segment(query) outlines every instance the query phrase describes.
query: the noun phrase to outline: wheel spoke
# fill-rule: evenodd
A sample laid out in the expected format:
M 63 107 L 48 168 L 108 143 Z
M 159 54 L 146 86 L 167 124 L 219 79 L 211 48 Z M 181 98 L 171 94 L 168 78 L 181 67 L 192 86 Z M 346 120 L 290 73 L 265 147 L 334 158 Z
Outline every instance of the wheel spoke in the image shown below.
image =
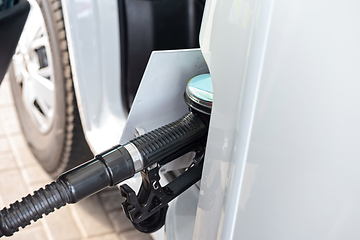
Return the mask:
M 25 106 L 29 113 L 30 113 L 33 111 L 32 106 L 32 104 L 35 100 L 34 92 L 32 90 L 32 82 L 27 79 L 26 78 L 23 82 L 22 99 Z M 33 114 L 31 114 L 30 115 L 33 119 Z
M 53 110 L 52 106 L 48 106 L 48 105 L 44 100 L 43 98 L 39 97 L 36 99 L 36 103 L 41 110 L 42 114 L 48 119 L 52 118 Z M 37 110 L 40 112 L 38 109 Z M 34 105 L 35 107 L 35 104 Z
M 29 1 L 31 8 L 24 28 L 25 30 L 23 34 L 26 40 L 26 48 L 29 48 L 31 43 L 39 36 L 43 33 L 44 24 L 44 20 L 42 18 L 42 14 L 40 9 L 37 5 L 37 4 L 32 1 Z
M 38 74 L 42 77 L 46 78 L 50 78 L 52 74 L 52 69 L 49 65 L 48 67 L 42 68 L 38 70 Z
M 48 47 L 47 44 L 48 41 L 46 36 L 42 35 L 42 36 L 35 38 L 30 44 L 30 49 L 33 50 L 39 49 L 39 48 L 44 46 L 47 47 Z
M 21 83 L 23 81 L 24 77 L 24 75 L 28 75 L 25 68 L 23 56 L 19 54 L 17 54 L 13 56 L 13 62 L 15 77 L 17 83 Z
M 52 83 L 50 83 L 46 80 L 43 81 L 50 84 L 42 84 L 42 82 L 34 80 L 34 78 L 29 79 L 25 79 L 23 83 L 23 87 L 22 96 L 24 104 L 30 114 L 30 116 L 37 124 L 40 130 L 44 130 L 50 124 L 53 114 L 53 100 L 51 96 L 51 87 Z
M 33 76 L 32 80 L 33 84 L 33 90 L 36 94 L 36 98 L 38 99 L 42 99 L 46 104 L 49 107 L 53 108 L 54 106 L 54 84 L 46 79 L 39 76 Z
M 50 123 L 50 119 L 41 113 L 34 104 L 31 106 L 32 110 L 33 116 L 37 122 L 39 126 L 40 130 L 41 130 L 45 129 L 48 124 Z

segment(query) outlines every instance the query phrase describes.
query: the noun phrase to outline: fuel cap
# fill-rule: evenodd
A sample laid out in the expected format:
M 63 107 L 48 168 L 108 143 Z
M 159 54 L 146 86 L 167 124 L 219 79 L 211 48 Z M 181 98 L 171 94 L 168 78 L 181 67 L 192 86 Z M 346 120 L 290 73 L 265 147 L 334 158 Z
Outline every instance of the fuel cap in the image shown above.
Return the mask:
M 211 74 L 202 74 L 192 78 L 188 83 L 186 89 L 184 96 L 186 102 L 191 108 L 203 113 L 204 113 L 210 116 L 211 112 L 213 97 L 213 92 L 212 81 L 210 75 Z

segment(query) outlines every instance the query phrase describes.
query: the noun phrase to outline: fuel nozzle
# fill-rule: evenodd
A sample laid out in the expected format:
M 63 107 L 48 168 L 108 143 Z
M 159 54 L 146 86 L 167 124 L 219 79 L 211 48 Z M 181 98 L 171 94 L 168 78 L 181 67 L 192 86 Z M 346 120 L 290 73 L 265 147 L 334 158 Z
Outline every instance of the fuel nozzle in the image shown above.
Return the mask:
M 23 228 L 30 224 L 31 220 L 36 221 L 41 218 L 43 214 L 47 215 L 57 209 L 69 203 L 75 203 L 108 187 L 113 186 L 127 179 L 131 178 L 134 174 L 159 162 L 165 163 L 179 157 L 179 153 L 186 149 L 191 149 L 205 143 L 208 129 L 206 122 L 199 111 L 204 111 L 199 108 L 188 113 L 178 120 L 161 127 L 138 137 L 122 145 L 118 145 L 109 149 L 98 155 L 93 159 L 59 176 L 55 181 L 36 191 L 31 196 L 30 194 L 18 201 L 10 205 L 10 208 L 5 208 L 0 211 L 0 236 L 10 236 L 21 227 Z M 194 99 L 187 99 L 190 109 L 192 106 L 189 102 L 194 101 Z M 190 96 L 187 92 L 185 96 Z
M 31 195 L 26 196 L 19 202 L 12 203 L 9 209 L 5 208 L 0 212 L 0 236 L 10 236 L 20 228 L 29 225 L 31 220 L 35 221 L 42 217 L 43 214 L 47 215 L 56 208 L 58 209 L 68 203 L 75 203 L 109 186 L 113 186 L 123 181 L 132 177 L 137 172 L 167 158 L 183 148 L 193 144 L 205 137 L 207 130 L 206 125 L 202 122 L 198 116 L 191 112 L 178 120 L 136 138 L 123 145 L 116 146 L 98 155 L 93 159 L 59 176 L 55 181 L 36 191 Z

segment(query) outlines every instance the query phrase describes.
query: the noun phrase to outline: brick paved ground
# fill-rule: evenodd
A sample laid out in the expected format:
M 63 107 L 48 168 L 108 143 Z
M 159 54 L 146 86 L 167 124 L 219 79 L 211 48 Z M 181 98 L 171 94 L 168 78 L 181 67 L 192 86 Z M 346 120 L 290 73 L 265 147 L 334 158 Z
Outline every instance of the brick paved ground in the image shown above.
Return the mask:
M 60 209 L 40 220 L 21 230 L 8 239 L 54 240 L 68 240 L 72 239 L 93 240 L 151 240 L 150 236 L 136 231 L 122 212 L 120 204 L 122 200 L 116 187 L 104 191 L 80 202 L 74 205 L 69 205 Z M 28 148 L 20 129 L 11 94 L 10 85 L 7 79 L 6 78 L 0 87 L 0 208 L 7 206 L 13 202 L 41 187 L 52 180 L 37 162 Z

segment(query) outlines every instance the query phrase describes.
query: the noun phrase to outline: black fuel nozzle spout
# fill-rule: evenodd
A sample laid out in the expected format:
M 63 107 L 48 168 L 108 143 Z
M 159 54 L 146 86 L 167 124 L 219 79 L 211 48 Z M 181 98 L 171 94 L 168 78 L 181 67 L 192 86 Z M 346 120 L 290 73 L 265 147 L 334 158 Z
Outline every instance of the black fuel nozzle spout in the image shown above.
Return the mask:
M 93 159 L 59 176 L 55 181 L 36 191 L 31 196 L 30 194 L 18 201 L 10 205 L 10 208 L 5 208 L 0 211 L 0 236 L 10 236 L 21 227 L 23 228 L 30 224 L 31 220 L 36 221 L 44 215 L 48 214 L 68 203 L 75 203 L 107 187 L 112 186 L 132 177 L 135 173 L 147 168 L 161 161 L 163 162 L 170 161 L 176 158 L 178 152 L 182 150 L 205 141 L 207 133 L 207 127 L 199 117 L 195 113 L 190 112 L 178 120 L 150 132 L 132 140 L 125 144 L 116 146 L 98 155 Z

